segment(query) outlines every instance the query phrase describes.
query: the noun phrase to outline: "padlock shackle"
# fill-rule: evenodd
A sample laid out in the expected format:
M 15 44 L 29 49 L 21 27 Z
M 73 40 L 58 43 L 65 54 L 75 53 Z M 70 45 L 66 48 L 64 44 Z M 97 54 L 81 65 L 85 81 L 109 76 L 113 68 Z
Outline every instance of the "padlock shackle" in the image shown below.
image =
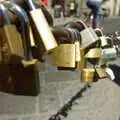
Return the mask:
M 24 35 L 23 42 L 24 48 L 25 60 L 30 60 L 30 43 L 29 28 L 29 22 L 28 17 L 25 11 L 23 10 L 25 9 L 23 9 L 16 4 L 14 3 L 11 4 L 16 13 L 19 17 L 21 22 L 23 25 L 23 31 Z
M 15 3 L 8 1 L 6 2 L 5 3 L 6 7 L 8 7 L 8 10 L 12 11 L 13 13 L 17 15 L 20 21 L 20 24 L 22 28 L 22 41 L 24 48 L 24 57 L 25 55 L 24 59 L 26 60 L 29 60 L 30 58 L 30 51 L 29 53 L 30 47 L 30 43 L 29 28 L 29 21 L 26 13 L 23 8 L 22 8 L 18 5 Z
M 26 4 L 27 4 L 30 11 L 35 10 L 36 9 L 36 5 L 35 7 L 33 0 L 25 0 Z
M 0 3 L 0 11 L 2 12 L 3 22 L 4 20 L 4 25 L 9 25 L 10 23 L 10 21 L 7 9 L 6 8 L 3 4 Z

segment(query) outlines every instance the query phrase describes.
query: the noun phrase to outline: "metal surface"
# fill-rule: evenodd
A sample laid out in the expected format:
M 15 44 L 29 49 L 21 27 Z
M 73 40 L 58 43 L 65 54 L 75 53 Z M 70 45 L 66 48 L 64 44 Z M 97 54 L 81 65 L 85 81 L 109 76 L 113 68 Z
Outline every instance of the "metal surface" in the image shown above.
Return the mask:
M 95 69 L 91 68 L 84 68 L 81 73 L 81 82 L 85 83 L 89 83 L 93 82 L 95 71 Z
M 85 56 L 85 58 L 91 58 L 89 59 L 96 58 L 100 58 L 101 56 L 101 48 L 92 48 L 92 50 L 91 48 Z
M 82 41 L 82 47 L 84 47 L 84 48 L 89 46 L 93 43 L 97 41 L 99 38 L 98 38 L 96 33 L 95 32 L 92 28 L 86 28 L 80 32 Z
M 30 14 L 33 20 L 33 22 L 34 22 L 38 32 L 40 33 L 38 34 L 42 37 L 41 38 L 46 50 L 48 51 L 57 47 L 57 43 L 53 35 L 47 22 L 45 18 L 41 9 L 37 9 L 32 11 L 31 10 Z
M 83 68 L 84 66 L 84 48 L 80 48 L 80 61 L 76 62 L 76 69 L 78 70 Z
M 106 72 L 104 68 L 96 68 L 96 71 L 99 76 L 99 78 L 103 78 L 107 77 L 107 76 Z
M 56 66 L 63 67 L 75 67 L 75 44 L 62 44 L 60 45 L 56 48 L 54 50 L 51 54 L 52 58 L 52 64 Z

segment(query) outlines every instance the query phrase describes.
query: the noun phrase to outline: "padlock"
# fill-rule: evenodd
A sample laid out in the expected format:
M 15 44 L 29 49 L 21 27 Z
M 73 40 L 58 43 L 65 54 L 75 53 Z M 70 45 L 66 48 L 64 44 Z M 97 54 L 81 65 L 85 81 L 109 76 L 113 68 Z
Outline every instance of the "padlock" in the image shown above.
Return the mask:
M 2 51 L 3 51 L 4 57 L 4 63 L 9 63 L 9 61 L 12 55 L 13 57 L 14 55 L 23 57 L 24 56 L 23 51 L 23 46 L 21 38 L 21 36 L 17 30 L 15 25 L 12 25 L 10 22 L 7 10 L 2 3 L 1 5 L 0 3 L 0 10 L 1 10 L 4 21 L 4 24 L 2 34 L 3 32 L 2 37 L 2 38 L 5 42 L 6 40 L 6 43 Z
M 94 81 L 95 69 L 93 68 L 84 68 L 83 70 L 82 68 L 81 75 L 81 82 L 84 83 L 90 83 Z
M 85 48 L 98 41 L 99 39 L 99 38 L 95 32 L 92 28 L 87 26 L 82 20 L 80 20 L 76 21 L 76 22 L 83 25 L 85 27 L 80 31 L 82 43 L 81 45 L 84 49 Z
M 101 36 L 100 38 L 101 42 L 101 47 L 106 47 L 108 44 L 105 36 Z
M 85 54 L 85 58 L 87 59 L 100 58 L 101 56 L 101 48 L 93 48 L 89 50 L 87 54 Z
M 115 48 L 113 47 L 111 48 L 106 48 L 102 49 L 101 59 L 104 61 L 109 62 L 107 61 L 115 60 L 117 57 L 117 52 Z
M 28 6 L 30 13 L 29 11 L 32 21 L 33 21 L 38 32 L 40 36 L 46 50 L 47 51 L 49 51 L 57 47 L 58 46 L 56 41 L 50 29 L 50 26 L 48 24 L 42 11 L 41 8 L 36 9 L 36 8 L 32 0 L 29 0 L 25 1 L 27 6 Z
M 79 70 L 84 68 L 84 60 L 85 62 L 84 55 L 84 48 L 80 48 L 80 61 L 76 62 L 76 70 Z
M 96 71 L 100 79 L 108 77 L 107 76 L 107 74 L 105 68 L 96 68 Z
M 75 66 L 75 44 L 60 44 L 57 48 L 56 47 L 52 53 L 51 52 L 52 61 L 52 65 L 54 65 L 60 67 L 69 67 L 74 68 Z
M 22 32 L 23 36 L 24 36 L 22 42 L 23 40 L 24 48 L 24 58 L 19 58 L 18 56 L 14 57 L 11 58 L 10 66 L 11 76 L 13 81 L 15 92 L 14 90 L 14 94 L 21 95 L 26 95 L 35 96 L 39 94 L 40 90 L 39 82 L 38 65 L 38 60 L 34 59 L 31 58 L 31 46 L 29 30 L 29 24 L 26 12 L 20 7 L 16 4 L 12 3 L 8 3 L 6 4 L 10 4 L 12 8 L 16 14 L 17 15 L 18 15 L 21 22 L 22 25 L 23 23 L 23 27 L 22 28 L 24 32 Z

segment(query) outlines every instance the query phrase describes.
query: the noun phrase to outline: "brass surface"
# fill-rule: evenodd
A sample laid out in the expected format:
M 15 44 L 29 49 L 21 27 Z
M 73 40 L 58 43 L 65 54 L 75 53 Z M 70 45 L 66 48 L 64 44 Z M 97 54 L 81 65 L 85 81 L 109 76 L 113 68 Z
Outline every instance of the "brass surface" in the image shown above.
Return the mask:
M 76 69 L 78 70 L 83 68 L 84 66 L 84 48 L 80 48 L 80 61 L 76 62 Z
M 31 26 L 29 24 L 29 29 L 30 39 L 31 47 L 32 47 L 36 46 L 33 34 Z
M 13 55 L 15 55 L 23 57 L 24 55 L 24 51 L 23 47 L 22 40 L 20 33 L 18 33 L 18 32 L 15 25 L 5 25 L 3 28 L 3 33 L 2 37 L 5 43 L 3 49 L 3 51 L 8 62 L 9 60 L 9 58 Z
M 82 70 L 81 75 L 81 82 L 85 83 L 89 83 L 93 82 L 95 71 L 95 69 L 91 68 L 86 68 Z
M 41 9 L 38 9 L 31 11 L 30 14 L 34 22 L 38 32 L 39 32 L 39 34 L 41 37 L 43 43 L 46 50 L 47 51 L 48 51 L 57 47 L 57 43 L 53 35 L 47 22 L 45 18 Z
M 52 64 L 56 66 L 63 67 L 75 67 L 75 44 L 62 44 L 60 45 L 56 48 L 55 48 L 51 54 L 52 58 Z
M 75 60 L 76 62 L 80 61 L 80 45 L 79 41 L 75 41 Z
M 99 78 L 103 78 L 107 77 L 107 76 L 106 72 L 104 68 L 96 68 L 96 71 L 99 76 Z
M 92 58 L 90 59 L 95 58 L 100 58 L 101 56 L 101 49 L 99 48 L 92 48 L 92 50 L 91 48 L 85 56 L 85 58 Z

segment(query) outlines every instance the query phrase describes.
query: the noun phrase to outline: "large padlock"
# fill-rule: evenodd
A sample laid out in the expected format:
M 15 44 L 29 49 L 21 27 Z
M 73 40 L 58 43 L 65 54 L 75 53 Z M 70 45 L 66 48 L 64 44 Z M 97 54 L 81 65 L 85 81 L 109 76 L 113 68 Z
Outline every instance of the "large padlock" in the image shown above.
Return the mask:
M 52 53 L 51 52 L 52 60 L 52 64 L 59 67 L 69 67 L 74 68 L 75 66 L 75 44 L 60 44 L 57 48 L 56 47 Z
M 40 36 L 46 50 L 47 51 L 49 51 L 57 47 L 57 43 L 50 29 L 50 26 L 48 24 L 42 11 L 41 8 L 36 9 L 36 7 L 33 2 L 32 0 L 27 0 L 26 3 L 27 7 L 28 6 L 30 13 L 29 11 L 31 18 L 31 19 L 34 23 L 37 30 L 39 34 L 39 36 Z
M 16 26 L 11 24 L 10 21 L 8 14 L 8 12 L 4 5 L 0 3 L 0 6 L 1 16 L 3 20 L 2 27 L 0 28 L 2 46 L 2 61 L 0 67 L 0 80 L 1 78 L 0 83 L 1 87 L 0 89 L 5 92 L 12 92 L 13 94 L 14 89 L 12 80 L 11 79 L 10 70 L 9 65 L 11 58 L 17 56 L 21 58 L 24 56 L 23 51 L 23 46 L 22 42 L 21 37 L 16 28 Z
M 29 24 L 26 12 L 20 7 L 17 5 L 13 3 L 12 4 L 8 3 L 6 4 L 10 4 L 12 8 L 16 14 L 17 15 L 18 15 L 20 20 L 23 25 L 22 30 L 25 32 L 22 32 L 23 37 L 24 36 L 22 40 L 24 45 L 24 56 L 23 58 L 17 57 L 19 56 L 12 57 L 9 66 L 10 64 L 10 70 L 12 79 L 14 86 L 14 94 L 21 95 L 29 95 L 34 96 L 38 95 L 38 94 L 40 90 L 39 83 L 38 66 L 38 61 L 34 59 L 31 58 L 31 44 L 29 30 Z

